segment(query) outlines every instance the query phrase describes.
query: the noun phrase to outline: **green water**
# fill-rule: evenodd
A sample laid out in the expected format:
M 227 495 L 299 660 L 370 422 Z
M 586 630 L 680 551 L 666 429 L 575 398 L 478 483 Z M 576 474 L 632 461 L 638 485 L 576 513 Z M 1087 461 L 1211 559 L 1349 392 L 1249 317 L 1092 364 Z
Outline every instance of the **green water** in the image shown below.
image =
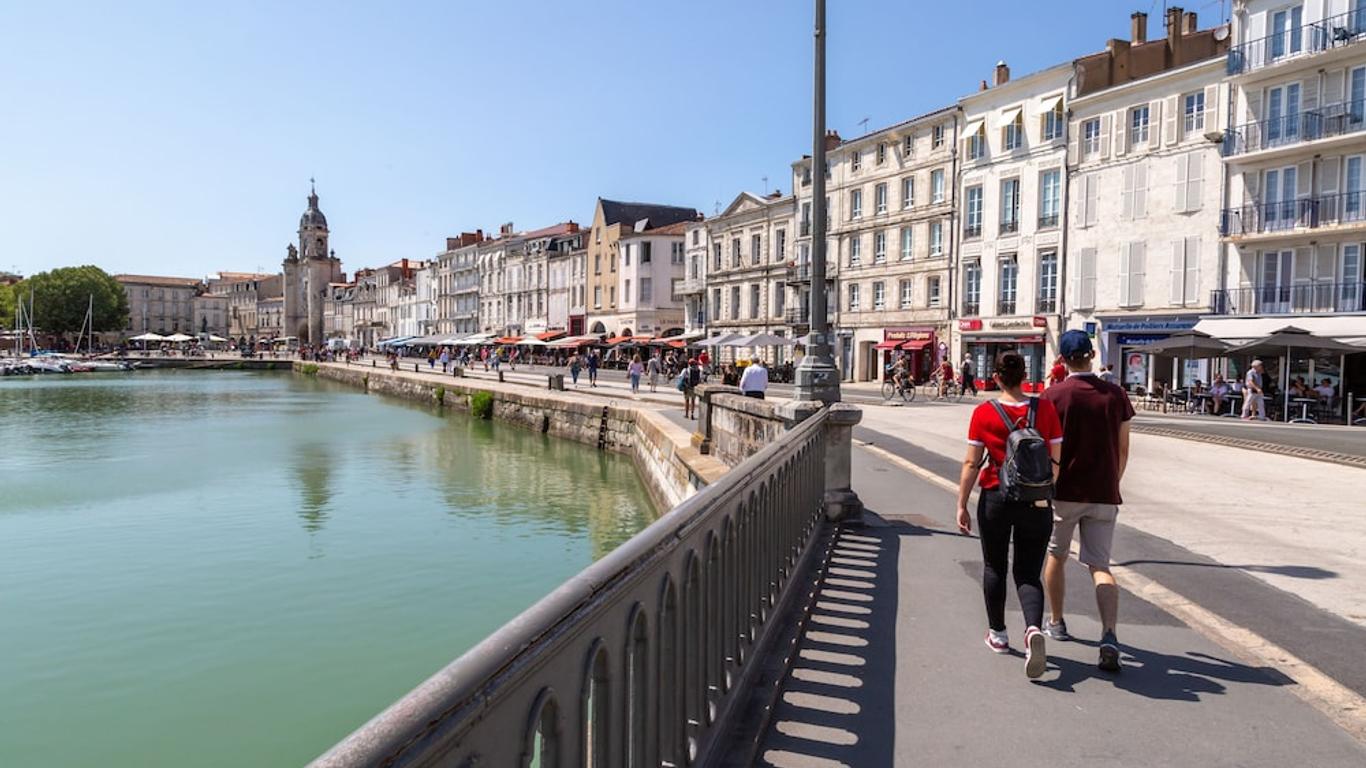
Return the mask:
M 141 372 L 0 380 L 0 766 L 296 766 L 308 761 L 565 579 L 645 526 L 652 516 L 644 489 L 627 460 L 504 425 L 480 422 L 285 374 L 226 372 Z

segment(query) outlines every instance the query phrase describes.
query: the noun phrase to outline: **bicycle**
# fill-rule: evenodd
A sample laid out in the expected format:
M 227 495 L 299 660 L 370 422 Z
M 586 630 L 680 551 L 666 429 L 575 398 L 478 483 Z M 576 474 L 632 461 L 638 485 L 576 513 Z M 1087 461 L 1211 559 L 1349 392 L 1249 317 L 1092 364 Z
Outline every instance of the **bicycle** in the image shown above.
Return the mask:
M 899 395 L 904 402 L 913 402 L 916 396 L 916 391 L 913 383 L 908 383 L 904 385 L 897 382 L 892 378 L 884 379 L 881 390 L 884 401 L 889 401 Z

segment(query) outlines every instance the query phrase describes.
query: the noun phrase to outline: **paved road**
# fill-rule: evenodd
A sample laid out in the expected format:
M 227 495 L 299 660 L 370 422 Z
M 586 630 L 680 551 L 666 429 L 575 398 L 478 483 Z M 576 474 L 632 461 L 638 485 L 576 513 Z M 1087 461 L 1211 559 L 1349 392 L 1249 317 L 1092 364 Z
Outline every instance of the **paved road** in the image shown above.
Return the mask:
M 762 764 L 777 766 L 985 765 L 1110 766 L 1360 766 L 1366 763 L 1366 748 L 1288 690 L 1289 680 L 1275 670 L 1245 663 L 1128 591 L 1121 598 L 1125 670 L 1116 677 L 1095 669 L 1097 622 L 1084 571 L 1073 562 L 1069 587 L 1070 625 L 1080 642 L 1051 644 L 1049 670 L 1038 682 L 1025 679 L 1021 656 L 996 656 L 983 647 L 984 620 L 980 589 L 981 557 L 977 540 L 956 533 L 951 522 L 952 496 L 946 491 L 860 448 L 855 461 L 855 486 L 872 512 L 867 527 L 841 531 L 824 585 L 761 747 Z M 1021 642 L 1021 620 L 1012 596 L 1007 619 L 1013 642 Z

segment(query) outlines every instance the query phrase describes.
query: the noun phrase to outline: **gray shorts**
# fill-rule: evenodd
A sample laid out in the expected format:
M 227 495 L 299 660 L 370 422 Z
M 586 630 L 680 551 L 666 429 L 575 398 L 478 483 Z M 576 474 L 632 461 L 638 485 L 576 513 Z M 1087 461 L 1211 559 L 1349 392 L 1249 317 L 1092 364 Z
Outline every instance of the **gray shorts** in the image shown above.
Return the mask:
M 1068 557 L 1074 530 L 1080 527 L 1080 563 L 1107 570 L 1111 561 L 1111 551 L 1118 506 L 1113 504 L 1085 503 L 1054 500 L 1054 522 L 1052 538 L 1049 545 L 1049 553 L 1063 559 Z

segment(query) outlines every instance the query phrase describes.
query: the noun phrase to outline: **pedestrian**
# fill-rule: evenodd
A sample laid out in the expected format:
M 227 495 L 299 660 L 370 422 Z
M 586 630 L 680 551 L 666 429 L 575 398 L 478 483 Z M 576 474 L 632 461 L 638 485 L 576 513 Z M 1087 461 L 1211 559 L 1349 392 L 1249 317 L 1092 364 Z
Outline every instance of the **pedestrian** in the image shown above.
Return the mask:
M 702 381 L 702 371 L 697 358 L 690 358 L 678 379 L 678 387 L 684 394 L 684 418 L 689 419 L 696 419 L 696 388 Z
M 429 365 L 429 369 L 434 370 L 435 364 L 437 360 L 437 356 L 436 349 L 434 348 L 428 352 L 427 358 Z M 443 368 L 444 371 L 444 365 Z
M 1049 373 L 1047 382 L 1050 387 L 1062 382 L 1067 377 L 1067 369 L 1063 362 L 1063 358 L 1060 354 L 1054 361 Z
M 768 371 L 761 359 L 755 358 L 745 369 L 740 380 L 740 388 L 743 395 L 750 398 L 765 399 L 768 382 Z
M 648 385 L 651 393 L 655 393 L 661 372 L 661 361 L 659 353 L 655 353 L 650 356 L 647 366 Z
M 581 367 L 581 361 L 578 353 L 572 353 L 569 358 L 569 369 L 573 385 L 577 388 L 579 375 Z
M 590 350 L 587 356 L 587 368 L 589 377 L 590 387 L 597 387 L 597 381 L 598 369 L 600 361 L 596 350 Z
M 974 368 L 970 355 L 965 354 L 962 362 L 960 366 L 960 374 L 962 381 L 962 387 L 965 392 L 970 390 L 975 398 L 978 393 L 975 381 Z
M 1013 577 L 1025 621 L 1026 674 L 1030 679 L 1039 677 L 1046 669 L 1045 637 L 1040 628 L 1043 622 L 1044 596 L 1041 574 L 1052 529 L 1052 509 L 1048 502 L 1049 481 L 1056 481 L 1056 462 L 1061 454 L 1062 430 L 1052 402 L 1023 395 L 1022 386 L 1026 373 L 1025 359 L 1017 352 L 1009 351 L 999 354 L 992 377 L 1000 393 L 998 399 L 985 401 L 974 409 L 968 429 L 968 449 L 961 468 L 956 515 L 958 530 L 967 535 L 973 525 L 967 506 L 974 484 L 981 485 L 977 506 L 977 518 L 983 561 L 983 587 L 988 623 L 985 643 L 994 653 L 1007 654 L 1010 648 L 1005 622 L 1006 572 L 1013 537 Z
M 711 357 L 706 349 L 704 347 L 696 359 L 700 367 L 704 373 L 710 373 Z
M 639 394 L 639 387 L 641 376 L 644 371 L 644 367 L 639 353 L 635 353 L 628 365 L 628 377 L 633 397 Z
M 1102 627 L 1098 666 L 1104 671 L 1119 672 L 1120 658 L 1116 630 L 1119 591 L 1110 569 L 1112 541 L 1121 498 L 1119 486 L 1128 462 L 1130 422 L 1135 412 L 1125 391 L 1115 384 L 1104 381 L 1090 371 L 1095 352 L 1089 336 L 1080 330 L 1065 331 L 1058 344 L 1070 373 L 1065 381 L 1046 390 L 1042 397 L 1053 404 L 1062 426 L 1063 438 L 1058 478 L 1054 498 L 1053 534 L 1045 567 L 1045 585 L 1051 618 L 1043 630 L 1050 638 L 1061 641 L 1071 640 L 1064 617 L 1065 571 L 1074 531 L 1080 531 L 1080 562 L 1090 569 Z
M 1244 382 L 1244 400 L 1241 413 L 1241 419 L 1248 420 L 1254 418 L 1266 420 L 1264 392 L 1264 363 L 1260 360 L 1254 360 L 1248 370 Z
M 1114 368 L 1114 364 L 1111 363 L 1104 366 L 1099 376 L 1100 379 L 1108 383 L 1118 385 L 1118 380 Z
M 439 358 L 442 368 L 443 374 L 448 372 L 450 361 L 450 357 L 449 350 L 443 348 L 440 354 Z

